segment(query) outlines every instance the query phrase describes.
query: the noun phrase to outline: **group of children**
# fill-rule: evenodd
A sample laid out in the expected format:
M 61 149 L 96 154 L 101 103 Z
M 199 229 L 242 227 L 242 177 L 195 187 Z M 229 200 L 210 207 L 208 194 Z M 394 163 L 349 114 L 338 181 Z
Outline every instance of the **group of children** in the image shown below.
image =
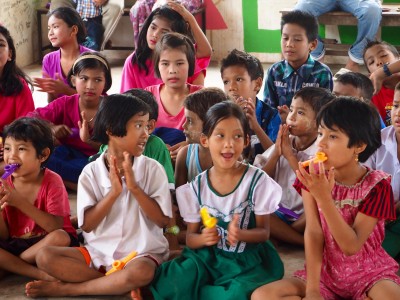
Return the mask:
M 141 289 L 146 286 L 155 299 L 304 299 L 396 299 L 400 294 L 397 258 L 400 253 L 399 196 L 400 84 L 395 84 L 400 72 L 399 56 L 395 48 L 384 42 L 371 42 L 365 47 L 364 58 L 372 79 L 357 73 L 342 74 L 335 82 L 328 67 L 312 58 L 309 53 L 316 47 L 318 26 L 315 18 L 306 13 L 295 11 L 284 16 L 281 23 L 283 60 L 270 67 L 265 78 L 264 99 L 256 98 L 262 86 L 264 72 L 259 59 L 243 51 L 233 50 L 220 63 L 224 90 L 203 87 L 212 48 L 192 16 L 181 4 L 171 1 L 151 12 L 140 32 L 136 49 L 125 61 L 120 94 L 106 95 L 112 83 L 110 66 L 104 56 L 81 46 L 81 20 L 74 10 L 62 7 L 52 11 L 49 18 L 49 40 L 60 50 L 48 54 L 43 60 L 43 78 L 35 78 L 33 84 L 49 95 L 49 105 L 35 110 L 28 85 L 31 80 L 15 65 L 15 48 L 8 31 L 0 26 L 0 130 L 3 136 L 2 165 L 18 164 L 18 168 L 8 177 L 1 180 L 0 193 L 0 275 L 10 272 L 37 279 L 25 285 L 28 297 L 131 294 L 133 299 L 142 299 Z M 296 272 L 293 278 L 283 278 L 283 264 L 269 238 L 305 247 L 307 269 Z M 181 218 L 186 246 L 177 258 L 169 261 L 170 236 L 163 231 Z M 77 190 L 77 226 L 83 230 L 83 242 L 79 243 L 70 219 L 68 196 L 64 186 Z M 314 156 L 316 152 L 324 152 L 328 160 L 304 166 L 303 162 Z M 201 212 L 205 208 L 215 224 L 202 223 Z M 115 273 L 114 261 L 123 264 Z

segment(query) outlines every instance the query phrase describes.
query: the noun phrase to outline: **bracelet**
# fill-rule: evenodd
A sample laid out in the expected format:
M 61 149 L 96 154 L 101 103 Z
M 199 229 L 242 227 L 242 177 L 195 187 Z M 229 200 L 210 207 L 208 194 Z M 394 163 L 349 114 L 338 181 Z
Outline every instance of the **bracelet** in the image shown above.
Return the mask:
M 389 69 L 388 64 L 384 64 L 383 66 L 383 70 L 386 76 L 388 77 L 392 75 L 391 71 Z

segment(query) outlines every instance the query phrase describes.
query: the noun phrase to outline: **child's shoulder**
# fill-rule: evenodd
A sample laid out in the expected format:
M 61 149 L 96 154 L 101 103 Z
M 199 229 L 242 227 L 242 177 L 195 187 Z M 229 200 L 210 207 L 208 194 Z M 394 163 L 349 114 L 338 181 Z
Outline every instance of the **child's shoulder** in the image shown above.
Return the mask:
M 331 69 L 325 64 L 318 61 L 314 60 L 313 73 L 327 73 L 332 74 Z

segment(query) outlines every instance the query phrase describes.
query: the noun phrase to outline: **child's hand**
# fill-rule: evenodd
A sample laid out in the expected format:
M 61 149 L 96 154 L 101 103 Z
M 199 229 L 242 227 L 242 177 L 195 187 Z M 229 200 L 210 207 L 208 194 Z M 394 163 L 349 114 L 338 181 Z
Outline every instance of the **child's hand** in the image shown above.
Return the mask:
M 180 14 L 185 21 L 188 22 L 192 19 L 190 18 L 194 18 L 192 14 L 181 4 L 177 2 L 170 0 L 167 3 L 168 6 L 175 11 Z
M 56 139 L 60 139 L 68 137 L 72 134 L 72 131 L 68 126 L 64 125 L 54 125 L 52 128 L 54 135 Z
M 239 240 L 239 234 L 241 230 L 239 226 L 239 215 L 235 213 L 231 221 L 228 226 L 228 234 L 227 239 L 229 244 L 233 246 L 236 245 Z
M 89 129 L 89 123 L 86 119 L 84 110 L 83 112 L 82 110 L 81 115 L 82 121 L 78 121 L 79 133 L 79 135 L 82 141 L 86 143 L 88 142 L 90 138 Z
M 287 159 L 291 156 L 293 155 L 292 147 L 289 136 L 289 126 L 285 124 L 283 124 L 282 127 L 281 146 L 282 151 L 282 155 Z
M 331 193 L 335 182 L 334 179 L 334 169 L 332 166 L 326 175 L 324 164 L 320 161 L 317 166 L 312 160 L 309 167 L 309 174 L 302 165 L 302 163 L 299 163 L 299 169 L 295 171 L 298 178 L 305 186 L 316 200 L 318 202 L 324 199 L 331 197 Z
M 42 92 L 46 92 L 52 94 L 58 95 L 59 94 L 67 94 L 67 92 L 65 92 L 71 88 L 65 84 L 60 74 L 56 73 L 56 79 L 51 78 L 48 74 L 44 72 L 43 74 L 43 78 L 34 78 L 33 83 L 34 86 L 39 88 L 38 91 Z
M 3 156 L 4 154 L 4 149 L 2 144 L 0 142 L 0 162 L 4 160 Z
M 314 291 L 316 292 L 310 292 L 306 293 L 306 297 L 302 298 L 302 300 L 323 300 L 325 299 L 321 296 L 320 292 Z
M 167 145 L 167 149 L 168 149 L 170 153 L 171 159 L 173 161 L 173 165 L 175 164 L 176 158 L 179 151 L 182 148 L 188 144 L 187 141 L 183 141 L 183 142 L 178 143 L 173 146 L 171 146 Z
M 282 105 L 284 106 L 278 106 L 277 108 L 281 118 L 281 122 L 282 124 L 286 124 L 286 120 L 289 112 L 289 109 L 287 105 Z
M 17 192 L 16 191 L 6 180 L 1 179 L 0 186 L 0 211 L 2 211 L 5 207 L 9 205 L 11 206 L 18 207 L 19 201 L 18 202 L 19 197 L 16 197 Z
M 242 108 L 245 113 L 248 120 L 249 120 L 249 124 L 251 129 L 254 130 L 258 123 L 255 111 L 255 106 L 253 101 L 251 98 L 245 99 L 243 97 L 239 97 L 238 99 L 237 97 L 236 103 Z
M 122 190 L 122 182 L 118 169 L 116 157 L 108 154 L 107 157 L 109 165 L 110 170 L 109 171 L 109 176 L 111 183 L 111 191 L 109 191 L 115 195 L 115 196 L 119 196 L 121 194 Z
M 218 234 L 217 228 L 215 227 L 211 228 L 204 228 L 201 233 L 202 238 L 203 237 L 205 247 L 206 246 L 212 246 L 216 244 L 217 244 L 220 239 L 220 237 Z
M 130 192 L 131 190 L 131 192 L 138 187 L 137 182 L 136 182 L 132 168 L 132 162 L 131 155 L 127 152 L 126 151 L 122 154 L 124 155 L 124 160 L 122 164 L 127 187 Z

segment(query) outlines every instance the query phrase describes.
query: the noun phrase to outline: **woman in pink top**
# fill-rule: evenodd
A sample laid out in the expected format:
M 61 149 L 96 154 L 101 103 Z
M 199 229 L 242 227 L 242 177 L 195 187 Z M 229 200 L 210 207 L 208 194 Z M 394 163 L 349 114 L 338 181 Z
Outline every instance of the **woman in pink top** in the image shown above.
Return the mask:
M 152 58 L 156 43 L 166 32 L 177 32 L 189 36 L 193 35 L 194 40 L 196 44 L 196 59 L 195 68 L 193 74 L 187 79 L 188 83 L 202 85 L 204 84 L 205 73 L 210 61 L 212 49 L 206 37 L 197 23 L 193 15 L 180 4 L 170 1 L 167 5 L 161 6 L 153 11 L 146 20 L 140 33 L 138 45 L 135 51 L 126 59 L 122 73 L 121 86 L 121 92 L 134 88 L 141 88 L 162 83 L 161 79 L 155 77 Z
M 202 86 L 187 83 L 187 78 L 193 74 L 195 62 L 195 49 L 189 38 L 184 35 L 177 33 L 166 33 L 157 44 L 154 53 L 154 70 L 157 77 L 161 79 L 163 83 L 145 88 L 149 91 L 152 92 L 158 102 L 159 110 L 155 134 L 162 138 L 166 144 L 174 147 L 170 149 L 172 159 L 175 159 L 178 149 L 186 144 L 186 139 L 183 133 L 183 125 L 185 121 L 184 108 L 183 103 L 188 95 L 202 88 Z
M 43 78 L 35 78 L 34 81 L 35 86 L 39 87 L 39 91 L 48 92 L 48 103 L 64 95 L 71 95 L 76 94 L 76 90 L 68 85 L 67 76 L 73 64 L 80 54 L 91 50 L 80 45 L 86 38 L 86 30 L 80 15 L 74 9 L 67 7 L 61 7 L 52 11 L 49 16 L 48 23 L 48 37 L 53 48 L 58 46 L 59 50 L 49 53 L 43 58 L 42 71 Z

